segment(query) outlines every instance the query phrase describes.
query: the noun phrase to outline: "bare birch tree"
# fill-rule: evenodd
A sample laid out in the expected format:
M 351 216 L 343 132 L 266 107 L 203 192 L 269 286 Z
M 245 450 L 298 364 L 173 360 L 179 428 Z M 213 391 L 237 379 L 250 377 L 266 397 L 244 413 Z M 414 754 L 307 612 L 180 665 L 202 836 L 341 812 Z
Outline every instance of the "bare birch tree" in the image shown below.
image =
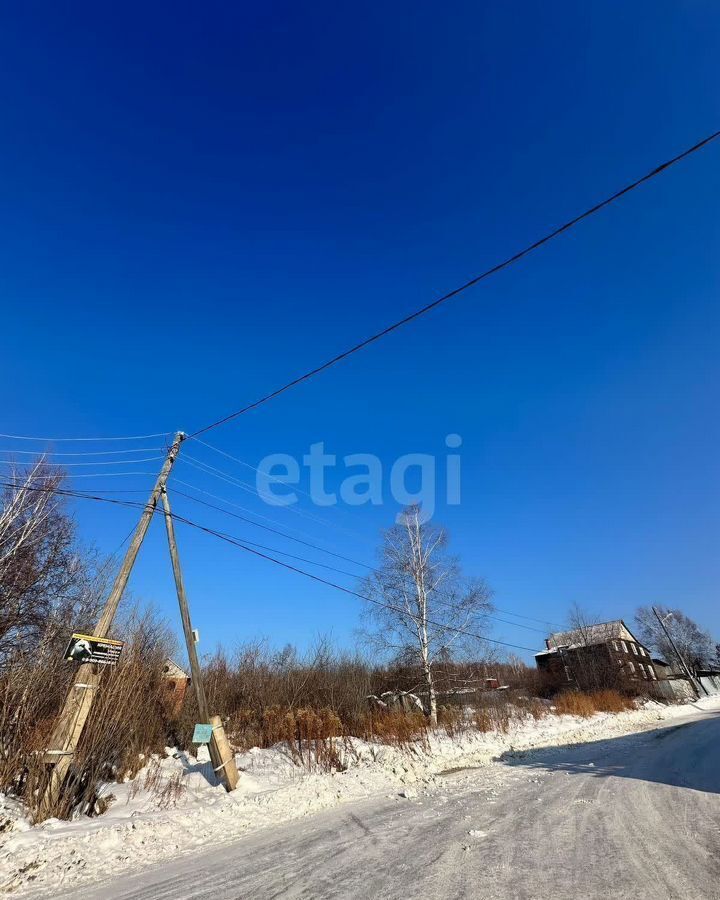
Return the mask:
M 102 563 L 94 550 L 82 547 L 77 540 L 75 523 L 64 508 L 65 499 L 58 491 L 64 477 L 62 470 L 48 465 L 43 457 L 26 470 L 14 470 L 7 478 L 7 486 L 0 493 L 0 672 L 15 658 L 28 651 L 37 654 L 41 644 L 54 643 L 61 629 L 64 638 L 72 627 L 90 626 L 96 616 L 98 607 L 110 570 L 110 560 Z
M 442 528 L 423 522 L 418 506 L 411 506 L 404 511 L 400 522 L 385 532 L 380 554 L 380 566 L 363 582 L 363 593 L 369 600 L 367 613 L 374 625 L 370 637 L 378 648 L 413 659 L 418 667 L 425 690 L 424 707 L 431 724 L 437 724 L 437 706 L 435 664 L 452 653 L 481 642 L 477 636 L 485 624 L 484 617 L 491 609 L 491 592 L 483 581 L 463 579 L 458 561 L 447 553 L 447 534 Z
M 711 634 L 679 609 L 656 605 L 659 615 L 665 622 L 666 628 L 684 660 L 693 668 L 700 668 L 709 664 L 713 657 L 715 650 Z M 667 661 L 675 662 L 675 650 L 649 605 L 636 609 L 635 618 L 638 634 L 643 642 L 657 652 Z

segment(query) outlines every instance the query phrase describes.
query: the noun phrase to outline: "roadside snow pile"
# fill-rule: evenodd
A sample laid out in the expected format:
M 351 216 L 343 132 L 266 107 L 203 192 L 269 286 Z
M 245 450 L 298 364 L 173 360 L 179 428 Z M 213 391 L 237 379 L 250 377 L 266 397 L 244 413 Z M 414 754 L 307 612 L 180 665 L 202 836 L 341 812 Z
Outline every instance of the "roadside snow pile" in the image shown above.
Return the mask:
M 438 774 L 454 767 L 488 765 L 502 752 L 589 741 L 639 730 L 661 718 L 673 718 L 686 710 L 650 703 L 640 709 L 615 715 L 599 714 L 586 720 L 572 716 L 551 716 L 535 721 L 531 717 L 511 725 L 507 734 L 468 732 L 451 739 L 441 732 L 433 735 L 425 749 L 418 745 L 406 750 L 352 739 L 341 746 L 344 771 L 314 774 L 298 766 L 282 745 L 264 751 L 256 748 L 235 757 L 242 772 L 239 788 L 230 795 L 216 782 L 204 747 L 197 758 L 169 747 L 164 758 L 153 758 L 131 782 L 106 785 L 105 798 L 111 800 L 108 812 L 97 818 L 80 817 L 71 823 L 52 819 L 31 828 L 18 804 L 0 797 L 0 890 L 20 894 L 74 887 L 234 839 L 255 830 L 285 822 L 343 803 L 387 792 L 410 799 L 418 788 L 432 788 Z
M 27 831 L 32 827 L 30 822 L 27 817 L 25 807 L 18 801 L 0 792 L 0 841 L 9 834 Z

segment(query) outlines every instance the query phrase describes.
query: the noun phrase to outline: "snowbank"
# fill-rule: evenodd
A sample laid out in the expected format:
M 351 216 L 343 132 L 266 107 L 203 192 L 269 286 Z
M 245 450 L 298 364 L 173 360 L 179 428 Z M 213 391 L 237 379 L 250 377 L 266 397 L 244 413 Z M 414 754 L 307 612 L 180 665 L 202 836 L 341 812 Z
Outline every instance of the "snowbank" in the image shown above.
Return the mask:
M 687 707 L 666 707 L 650 702 L 641 709 L 619 714 L 598 714 L 589 719 L 553 715 L 535 722 L 531 718 L 512 724 L 507 734 L 468 732 L 452 740 L 443 734 L 434 735 L 427 750 L 416 747 L 408 751 L 353 739 L 344 755 L 345 772 L 311 773 L 297 766 L 281 746 L 236 755 L 242 775 L 238 789 L 230 795 L 215 783 L 209 761 L 167 748 L 165 759 L 154 758 L 131 782 L 107 785 L 106 796 L 115 796 L 106 814 L 95 818 L 81 817 L 69 823 L 51 819 L 34 828 L 29 825 L 19 804 L 0 795 L 0 890 L 26 896 L 52 888 L 53 894 L 93 881 L 116 878 L 118 874 L 236 839 L 251 831 L 286 822 L 335 805 L 389 792 L 399 798 L 412 796 L 414 790 L 433 785 L 439 773 L 458 767 L 489 765 L 501 752 L 590 741 L 637 731 L 663 720 L 688 715 Z

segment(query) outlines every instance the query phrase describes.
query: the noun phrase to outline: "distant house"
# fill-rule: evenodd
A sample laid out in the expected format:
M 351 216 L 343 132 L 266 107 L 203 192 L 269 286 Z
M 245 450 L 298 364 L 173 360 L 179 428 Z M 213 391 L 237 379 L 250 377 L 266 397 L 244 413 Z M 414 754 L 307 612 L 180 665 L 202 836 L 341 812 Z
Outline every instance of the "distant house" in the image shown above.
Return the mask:
M 652 686 L 659 680 L 655 665 L 647 648 L 638 641 L 622 620 L 616 620 L 609 622 L 585 626 L 570 631 L 551 634 L 546 640 L 546 650 L 535 655 L 537 667 L 547 682 L 557 687 L 567 686 L 587 690 L 613 686 L 622 689 L 644 689 L 654 693 Z
M 181 710 L 188 687 L 191 681 L 190 676 L 176 663 L 168 657 L 164 662 L 162 675 L 165 687 L 165 699 L 171 716 L 177 716 Z

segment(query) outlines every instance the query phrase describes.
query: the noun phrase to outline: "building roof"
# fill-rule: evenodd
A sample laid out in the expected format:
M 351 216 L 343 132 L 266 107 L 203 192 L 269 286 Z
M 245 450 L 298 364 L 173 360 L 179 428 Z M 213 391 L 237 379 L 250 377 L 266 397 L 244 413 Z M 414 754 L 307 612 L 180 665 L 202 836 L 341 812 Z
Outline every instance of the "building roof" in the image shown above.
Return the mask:
M 189 674 L 186 672 L 176 663 L 169 656 L 165 661 L 163 667 L 163 677 L 171 679 L 177 679 L 190 678 Z
M 609 622 L 589 625 L 569 631 L 551 634 L 547 641 L 549 650 L 554 650 L 560 647 L 567 647 L 571 649 L 586 646 L 591 646 L 605 643 L 610 640 L 629 640 L 639 643 L 622 620 L 614 620 Z

